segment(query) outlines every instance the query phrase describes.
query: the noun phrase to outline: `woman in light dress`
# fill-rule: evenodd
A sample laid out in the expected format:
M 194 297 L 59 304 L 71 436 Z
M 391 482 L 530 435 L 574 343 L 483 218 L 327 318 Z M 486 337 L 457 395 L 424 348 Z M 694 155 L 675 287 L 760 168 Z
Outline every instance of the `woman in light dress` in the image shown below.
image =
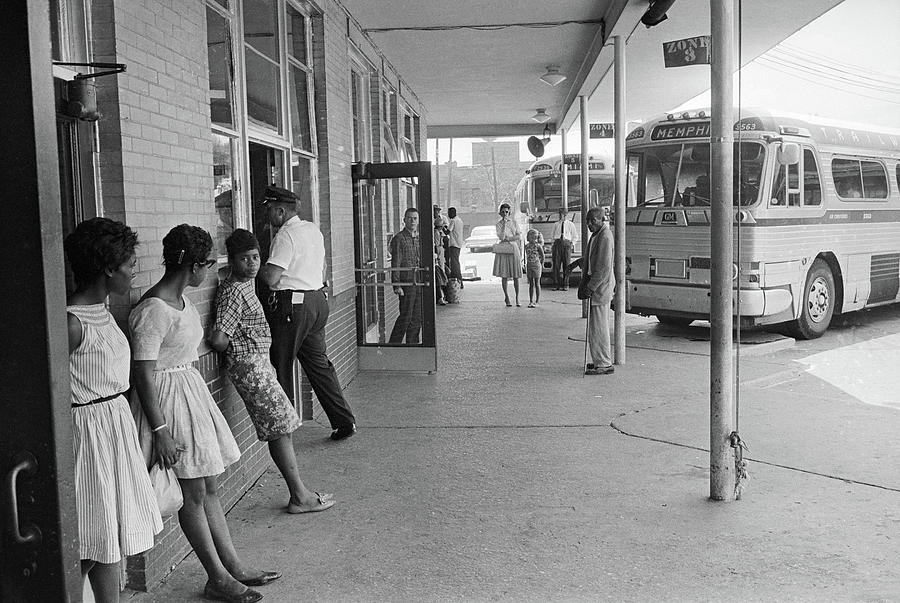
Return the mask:
M 68 299 L 67 312 L 75 466 L 75 492 L 82 574 L 89 577 L 95 600 L 99 603 L 119 602 L 119 564 L 123 556 L 138 554 L 153 547 L 155 534 L 161 532 L 162 524 L 156 500 L 139 445 L 134 422 L 126 395 L 129 388 L 130 355 L 128 342 L 107 308 L 106 301 L 110 293 L 127 295 L 134 277 L 136 234 L 122 223 L 104 218 L 94 218 L 81 223 L 65 240 L 66 254 L 76 282 L 76 289 Z
M 521 251 L 521 231 L 517 223 L 510 216 L 510 205 L 504 202 L 499 209 L 500 220 L 496 224 L 496 233 L 500 242 L 510 242 L 512 253 L 495 253 L 493 268 L 493 276 L 502 278 L 501 283 L 507 308 L 512 305 L 508 293 L 508 280 L 512 278 L 515 292 L 515 305 L 519 308 L 519 279 L 523 274 Z
M 152 462 L 173 468 L 183 491 L 184 504 L 178 515 L 181 527 L 207 573 L 204 595 L 210 599 L 243 603 L 251 603 L 262 598 L 261 593 L 246 587 L 263 585 L 281 577 L 281 573 L 257 571 L 246 566 L 235 551 L 217 490 L 217 477 L 226 467 L 239 459 L 240 452 L 228 425 L 209 392 L 203 378 L 193 363 L 198 360 L 198 348 L 204 335 L 198 311 L 184 294 L 185 288 L 201 286 L 216 261 L 209 257 L 213 247 L 210 235 L 199 227 L 183 224 L 173 228 L 163 239 L 164 275 L 142 298 L 130 315 L 135 384 L 153 435 Z

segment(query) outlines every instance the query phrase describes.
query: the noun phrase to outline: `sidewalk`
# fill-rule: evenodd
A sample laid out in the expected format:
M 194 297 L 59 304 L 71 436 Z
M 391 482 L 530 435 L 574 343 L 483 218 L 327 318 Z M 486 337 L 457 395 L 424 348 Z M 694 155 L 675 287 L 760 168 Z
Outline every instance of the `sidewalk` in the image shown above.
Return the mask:
M 540 308 L 521 307 L 505 308 L 498 283 L 468 283 L 461 304 L 438 308 L 439 372 L 435 375 L 361 374 L 345 390 L 358 416 L 359 435 L 340 443 L 329 442 L 327 426 L 308 421 L 295 437 L 304 481 L 313 489 L 334 492 L 338 504 L 322 514 L 291 516 L 282 512 L 288 494 L 273 467 L 227 516 L 242 556 L 262 568 L 283 570 L 284 578 L 260 589 L 269 601 L 709 601 L 889 601 L 900 597 L 900 488 L 899 411 L 865 404 L 808 373 L 795 361 L 807 351 L 775 341 L 754 354 L 749 346 L 742 352 L 740 433 L 751 449 L 750 478 L 739 503 L 715 503 L 708 500 L 708 345 L 682 333 L 671 333 L 652 321 L 629 316 L 627 362 L 611 376 L 582 377 L 584 323 L 575 294 L 543 290 Z M 128 594 L 124 599 L 143 603 L 199 600 L 206 577 L 192 554 L 152 594 Z

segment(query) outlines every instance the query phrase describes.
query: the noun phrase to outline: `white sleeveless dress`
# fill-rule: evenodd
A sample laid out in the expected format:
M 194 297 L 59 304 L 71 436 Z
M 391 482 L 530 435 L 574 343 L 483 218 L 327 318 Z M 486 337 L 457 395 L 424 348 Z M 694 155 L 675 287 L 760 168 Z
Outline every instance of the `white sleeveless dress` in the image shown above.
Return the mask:
M 132 310 L 129 319 L 133 357 L 135 361 L 156 360 L 154 380 L 158 393 L 160 409 L 175 441 L 186 448 L 173 468 L 178 479 L 189 479 L 219 475 L 225 468 L 240 459 L 240 451 L 227 423 L 211 395 L 201 374 L 193 364 L 198 360 L 198 349 L 203 337 L 203 330 L 198 312 L 187 297 L 183 297 L 184 309 L 177 310 L 159 298 L 151 297 L 143 300 Z
M 75 460 L 75 491 L 81 558 L 103 563 L 116 563 L 126 556 L 140 553 L 153 547 L 155 534 L 161 532 L 162 524 L 155 496 L 138 442 L 135 425 L 125 393 L 129 389 L 130 359 L 128 342 L 104 304 L 70 305 L 66 310 L 80 321 L 82 328 L 82 341 L 69 357 L 71 377 L 71 395 Z

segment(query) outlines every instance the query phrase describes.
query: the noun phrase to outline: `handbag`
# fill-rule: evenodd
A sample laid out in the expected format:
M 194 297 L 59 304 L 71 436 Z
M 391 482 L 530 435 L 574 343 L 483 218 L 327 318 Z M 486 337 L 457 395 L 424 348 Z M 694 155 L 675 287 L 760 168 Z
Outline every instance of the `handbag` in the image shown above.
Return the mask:
M 502 242 L 495 243 L 492 247 L 493 253 L 498 254 L 511 254 L 515 253 L 515 246 L 509 241 L 500 241 Z
M 183 495 L 177 478 L 173 469 L 163 469 L 159 465 L 155 465 L 150 469 L 149 476 L 156 498 L 160 513 L 163 518 L 173 515 L 178 512 L 183 505 Z

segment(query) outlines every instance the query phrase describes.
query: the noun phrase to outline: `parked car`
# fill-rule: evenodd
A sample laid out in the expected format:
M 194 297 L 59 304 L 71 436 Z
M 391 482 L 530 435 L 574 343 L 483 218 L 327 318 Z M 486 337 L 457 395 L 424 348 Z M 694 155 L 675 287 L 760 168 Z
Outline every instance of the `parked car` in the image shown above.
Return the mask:
M 495 226 L 477 226 L 471 229 L 470 236 L 465 239 L 465 246 L 470 252 L 491 251 L 494 244 L 500 242 L 496 235 L 496 230 Z

